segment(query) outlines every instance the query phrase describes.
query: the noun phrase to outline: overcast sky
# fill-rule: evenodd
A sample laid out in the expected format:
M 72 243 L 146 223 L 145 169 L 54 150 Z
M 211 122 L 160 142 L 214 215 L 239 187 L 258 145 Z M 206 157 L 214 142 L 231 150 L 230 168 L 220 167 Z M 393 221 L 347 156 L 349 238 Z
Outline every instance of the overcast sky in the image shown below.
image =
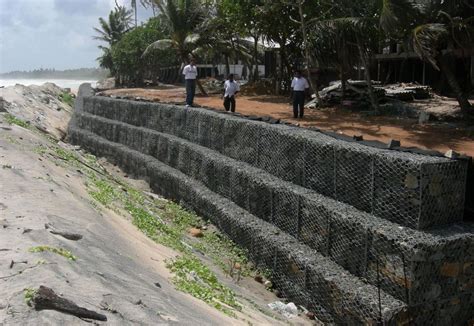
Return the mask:
M 92 38 L 95 34 L 92 28 L 98 26 L 98 17 L 106 17 L 115 5 L 115 0 L 0 0 L 0 73 L 16 70 L 30 70 L 40 68 L 49 68 L 62 69 L 88 67 L 97 67 L 96 58 L 102 53 L 96 48 L 100 43 Z M 138 7 L 139 20 L 144 20 L 152 14 L 150 10 L 146 11 L 143 7 Z M 119 4 L 130 6 L 130 0 L 117 0 Z

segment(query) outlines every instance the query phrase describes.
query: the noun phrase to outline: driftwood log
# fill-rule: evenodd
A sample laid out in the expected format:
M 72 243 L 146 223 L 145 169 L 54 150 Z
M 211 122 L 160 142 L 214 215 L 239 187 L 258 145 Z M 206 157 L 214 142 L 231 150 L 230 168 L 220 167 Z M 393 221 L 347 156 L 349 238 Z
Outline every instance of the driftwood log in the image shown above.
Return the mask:
M 106 316 L 79 306 L 73 302 L 67 299 L 63 298 L 59 296 L 50 288 L 44 286 L 40 286 L 33 298 L 32 301 L 36 310 L 54 310 L 62 312 L 73 315 L 80 318 L 90 319 L 102 321 L 108 321 Z

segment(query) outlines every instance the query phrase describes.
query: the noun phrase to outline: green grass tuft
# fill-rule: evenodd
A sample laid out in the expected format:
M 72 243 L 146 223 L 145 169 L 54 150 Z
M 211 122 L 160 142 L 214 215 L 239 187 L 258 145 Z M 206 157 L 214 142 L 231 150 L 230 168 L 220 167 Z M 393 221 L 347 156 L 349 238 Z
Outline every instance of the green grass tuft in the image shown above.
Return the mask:
M 71 93 L 67 92 L 64 92 L 60 94 L 58 98 L 64 103 L 72 107 L 73 107 L 74 103 L 74 98 Z
M 95 173 L 90 175 L 87 183 L 88 191 L 95 201 L 119 213 L 131 216 L 133 224 L 148 237 L 156 242 L 181 252 L 183 256 L 168 262 L 167 266 L 174 274 L 173 281 L 177 288 L 202 300 L 219 310 L 231 316 L 235 316 L 235 310 L 241 309 L 232 290 L 219 283 L 217 278 L 202 261 L 192 255 L 195 250 L 201 252 L 212 259 L 214 263 L 228 273 L 230 268 L 230 263 L 239 263 L 241 267 L 241 276 L 251 275 L 252 271 L 249 267 L 246 252 L 238 247 L 229 239 L 216 231 L 204 230 L 202 238 L 191 238 L 188 234 L 189 228 L 194 227 L 202 228 L 207 223 L 194 213 L 187 210 L 175 203 L 164 199 L 153 199 L 136 189 L 118 180 L 114 180 L 112 176 L 99 176 Z M 196 279 L 188 278 L 191 273 L 196 274 Z
M 233 291 L 220 283 L 214 273 L 211 272 L 209 268 L 202 263 L 199 259 L 185 255 L 167 262 L 167 266 L 175 275 L 172 280 L 178 289 L 204 301 L 219 310 L 231 316 L 236 316 L 232 309 L 240 311 L 242 308 L 237 301 Z
M 61 248 L 57 248 L 45 245 L 41 246 L 39 246 L 33 247 L 29 249 L 29 252 L 35 253 L 48 251 L 62 256 L 68 259 L 69 260 L 76 261 L 77 257 L 75 256 L 69 251 L 65 249 Z
M 24 299 L 27 305 L 31 307 L 32 301 L 38 290 L 37 289 L 27 288 L 25 289 L 24 290 Z
M 11 125 L 14 124 L 27 129 L 31 126 L 30 125 L 29 123 L 18 118 L 13 115 L 8 113 L 5 116 L 6 121 Z

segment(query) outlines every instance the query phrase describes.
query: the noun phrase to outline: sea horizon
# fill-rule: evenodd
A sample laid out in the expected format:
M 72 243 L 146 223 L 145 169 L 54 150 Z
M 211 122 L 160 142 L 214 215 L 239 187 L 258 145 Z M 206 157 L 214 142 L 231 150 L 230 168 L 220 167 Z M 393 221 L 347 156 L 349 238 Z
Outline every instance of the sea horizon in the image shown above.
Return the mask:
M 3 86 L 5 87 L 12 86 L 19 84 L 26 86 L 35 85 L 42 85 L 45 83 L 53 83 L 62 88 L 69 88 L 73 91 L 77 90 L 81 84 L 86 83 L 91 83 L 92 87 L 95 87 L 98 80 L 96 79 L 69 79 L 47 78 L 0 78 L 0 87 Z

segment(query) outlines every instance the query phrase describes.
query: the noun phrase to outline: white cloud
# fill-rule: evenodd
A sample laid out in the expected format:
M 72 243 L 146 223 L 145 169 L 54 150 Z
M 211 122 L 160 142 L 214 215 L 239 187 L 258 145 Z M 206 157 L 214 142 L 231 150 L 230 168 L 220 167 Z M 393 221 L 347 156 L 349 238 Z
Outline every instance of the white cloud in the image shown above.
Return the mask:
M 75 67 L 92 67 L 97 65 L 95 59 L 101 54 L 97 47 L 99 43 L 93 39 L 94 34 L 93 27 L 98 25 L 98 17 L 106 17 L 115 6 L 115 0 L 16 0 L 12 1 L 0 0 L 0 72 L 15 70 L 28 70 L 42 67 L 47 68 L 65 69 Z M 139 8 L 139 15 L 151 16 L 151 13 L 146 14 L 144 8 Z M 117 0 L 119 4 L 129 6 L 129 0 Z

